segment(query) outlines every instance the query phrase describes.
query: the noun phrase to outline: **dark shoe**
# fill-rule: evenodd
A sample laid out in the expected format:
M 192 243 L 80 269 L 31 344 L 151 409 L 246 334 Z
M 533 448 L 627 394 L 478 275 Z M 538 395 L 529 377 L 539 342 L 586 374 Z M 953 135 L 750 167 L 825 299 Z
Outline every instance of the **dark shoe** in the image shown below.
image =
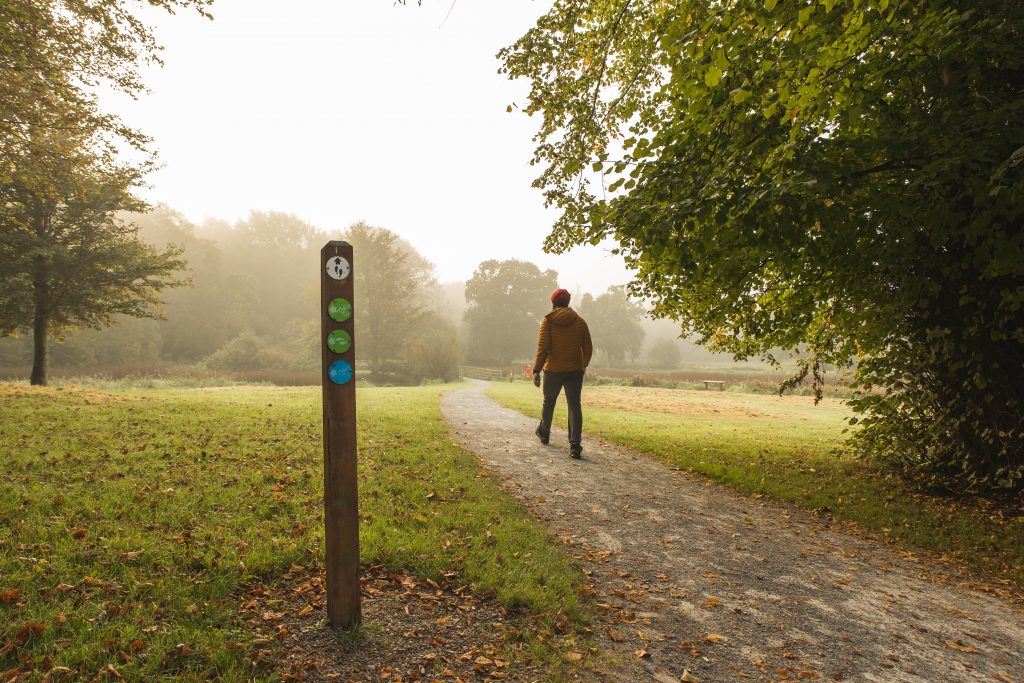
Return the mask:
M 574 459 L 582 459 L 582 447 L 578 446 L 570 447 L 570 456 Z
M 535 431 L 536 436 L 538 437 L 540 441 L 543 445 L 547 445 L 549 442 L 549 436 L 544 434 L 541 429 L 540 425 Z

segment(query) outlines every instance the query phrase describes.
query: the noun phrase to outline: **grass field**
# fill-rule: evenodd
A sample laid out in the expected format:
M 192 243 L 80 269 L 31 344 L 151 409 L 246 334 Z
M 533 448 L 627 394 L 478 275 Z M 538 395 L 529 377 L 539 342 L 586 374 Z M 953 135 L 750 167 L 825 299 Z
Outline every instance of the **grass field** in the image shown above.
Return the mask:
M 765 496 L 825 512 L 912 547 L 926 548 L 996 574 L 1024 589 L 1024 516 L 1010 517 L 980 501 L 958 502 L 908 491 L 897 479 L 842 450 L 844 421 L 850 411 L 838 400 L 826 399 L 816 407 L 810 397 L 790 396 L 783 397 L 710 391 L 695 391 L 608 386 L 587 386 L 584 390 L 584 449 L 587 436 L 595 434 L 755 495 Z M 539 419 L 541 395 L 530 382 L 494 383 L 488 393 L 502 403 Z M 556 413 L 556 422 L 565 425 L 564 396 Z
M 65 668 L 67 677 L 86 679 L 116 673 L 130 680 L 223 678 L 236 681 L 253 675 L 247 654 L 252 637 L 238 617 L 240 593 L 255 583 L 272 583 L 292 566 L 322 562 L 322 463 L 319 389 L 237 388 L 110 392 L 0 385 L 0 460 L 7 483 L 0 488 L 0 671 Z M 436 387 L 359 390 L 359 426 L 362 559 L 434 578 L 452 571 L 509 606 L 522 606 L 542 621 L 560 610 L 575 618 L 580 615 L 577 587 L 580 578 L 567 557 L 540 525 L 481 471 L 475 458 L 451 443 L 437 401 L 444 388 Z M 545 646 L 533 643 L 542 658 Z

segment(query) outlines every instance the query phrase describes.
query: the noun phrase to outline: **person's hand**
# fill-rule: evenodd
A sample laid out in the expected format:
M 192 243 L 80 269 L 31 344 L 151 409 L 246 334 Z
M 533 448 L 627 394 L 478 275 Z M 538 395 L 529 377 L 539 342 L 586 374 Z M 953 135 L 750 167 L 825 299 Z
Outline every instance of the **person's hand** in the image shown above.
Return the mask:
M 533 382 L 536 387 L 540 387 L 541 383 L 541 376 L 540 372 L 534 372 L 533 375 Z

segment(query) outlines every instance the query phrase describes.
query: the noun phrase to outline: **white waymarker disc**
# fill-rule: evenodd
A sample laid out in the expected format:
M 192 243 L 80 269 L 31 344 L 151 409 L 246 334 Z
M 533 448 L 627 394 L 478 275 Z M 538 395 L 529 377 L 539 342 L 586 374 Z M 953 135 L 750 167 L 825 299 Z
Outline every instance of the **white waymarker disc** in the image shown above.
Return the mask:
M 334 256 L 327 260 L 326 265 L 326 271 L 329 276 L 336 280 L 342 280 L 348 277 L 351 269 L 348 260 L 340 256 Z

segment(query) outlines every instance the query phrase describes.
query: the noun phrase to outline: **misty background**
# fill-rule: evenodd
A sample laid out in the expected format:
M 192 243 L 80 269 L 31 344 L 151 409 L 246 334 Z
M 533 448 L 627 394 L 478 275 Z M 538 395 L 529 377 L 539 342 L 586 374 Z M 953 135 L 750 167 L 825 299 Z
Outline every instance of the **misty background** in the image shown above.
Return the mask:
M 256 210 L 234 223 L 210 218 L 198 224 L 163 204 L 148 213 L 123 217 L 139 226 L 142 239 L 156 246 L 178 245 L 190 267 L 182 275 L 191 285 L 163 292 L 162 320 L 121 317 L 112 328 L 77 330 L 51 347 L 52 372 L 56 378 L 83 375 L 118 377 L 192 374 L 288 384 L 316 384 L 320 382 L 319 251 L 331 239 L 348 239 L 355 247 L 357 356 L 362 379 L 383 384 L 409 384 L 456 378 L 465 364 L 516 372 L 533 359 L 538 321 L 550 308 L 549 294 L 564 283 L 554 269 L 543 269 L 528 260 L 513 258 L 517 251 L 508 246 L 509 258 L 482 261 L 468 281 L 442 281 L 436 266 L 404 238 L 388 228 L 358 222 L 341 231 L 325 231 L 290 213 Z M 681 338 L 674 322 L 647 319 L 643 305 L 629 299 L 622 285 L 595 292 L 572 291 L 572 304 L 589 322 L 596 346 L 593 368 L 672 371 L 687 366 L 732 365 L 731 356 L 716 355 Z M 0 375 L 10 378 L 23 377 L 32 355 L 31 335 L 0 339 Z

